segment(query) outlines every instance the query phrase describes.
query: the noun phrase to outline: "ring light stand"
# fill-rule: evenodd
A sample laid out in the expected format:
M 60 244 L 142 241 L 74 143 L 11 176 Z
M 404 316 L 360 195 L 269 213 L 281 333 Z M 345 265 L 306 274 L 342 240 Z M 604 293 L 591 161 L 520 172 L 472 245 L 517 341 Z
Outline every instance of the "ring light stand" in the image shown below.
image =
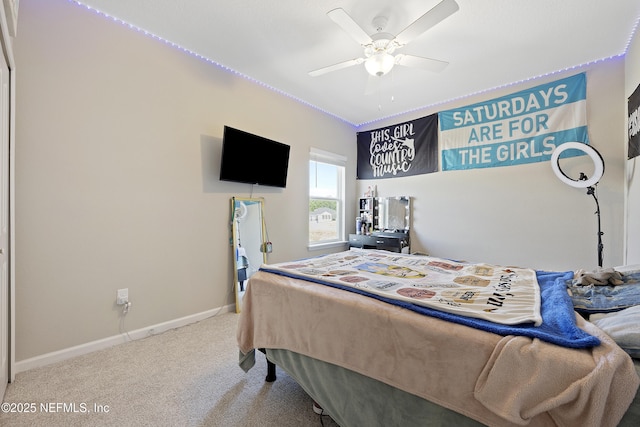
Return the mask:
M 584 143 L 576 142 L 567 142 L 556 147 L 551 157 L 551 165 L 554 172 L 559 179 L 566 184 L 576 188 L 587 188 L 587 195 L 591 195 L 595 199 L 598 230 L 598 242 L 597 246 L 598 258 L 598 266 L 602 268 L 603 262 L 603 249 L 601 225 L 600 209 L 596 191 L 596 187 L 604 172 L 604 160 L 598 151 L 594 148 Z M 576 149 L 588 155 L 594 163 L 594 172 L 591 177 L 587 177 L 587 175 L 581 172 L 579 178 L 575 180 L 567 176 L 561 169 L 559 163 L 560 153 L 570 149 Z

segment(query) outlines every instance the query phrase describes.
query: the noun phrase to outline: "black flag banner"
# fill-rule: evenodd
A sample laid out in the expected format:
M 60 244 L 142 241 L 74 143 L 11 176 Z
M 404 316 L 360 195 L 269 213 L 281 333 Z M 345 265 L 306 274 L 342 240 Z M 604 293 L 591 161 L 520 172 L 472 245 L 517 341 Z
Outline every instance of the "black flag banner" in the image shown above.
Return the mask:
M 640 84 L 628 99 L 628 137 L 629 135 L 628 144 L 628 159 L 630 159 L 640 155 Z
M 369 131 L 357 133 L 357 179 L 382 179 L 416 175 L 437 172 L 438 168 L 438 114 L 433 114 L 422 118 Z

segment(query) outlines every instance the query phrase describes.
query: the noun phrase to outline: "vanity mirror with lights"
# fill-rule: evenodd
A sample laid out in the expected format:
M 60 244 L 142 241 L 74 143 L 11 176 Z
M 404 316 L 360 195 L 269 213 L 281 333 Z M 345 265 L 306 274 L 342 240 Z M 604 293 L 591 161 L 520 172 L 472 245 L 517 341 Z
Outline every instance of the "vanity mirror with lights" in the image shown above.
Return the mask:
M 368 249 L 380 249 L 403 253 L 410 253 L 410 240 L 409 235 L 411 220 L 411 198 L 406 196 L 393 197 L 363 198 L 359 199 L 359 216 L 356 220 L 356 233 L 349 235 L 349 246 Z

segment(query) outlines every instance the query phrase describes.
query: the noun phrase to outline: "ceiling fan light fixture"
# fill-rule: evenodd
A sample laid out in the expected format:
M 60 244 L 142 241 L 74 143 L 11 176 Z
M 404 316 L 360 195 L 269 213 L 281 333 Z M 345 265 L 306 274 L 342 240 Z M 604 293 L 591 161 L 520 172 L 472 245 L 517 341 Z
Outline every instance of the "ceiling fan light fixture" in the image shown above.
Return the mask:
M 371 35 L 366 31 L 343 9 L 339 7 L 331 10 L 327 13 L 330 19 L 340 26 L 346 33 L 364 49 L 364 57 L 348 60 L 309 72 L 309 76 L 318 76 L 334 71 L 364 63 L 366 71 L 373 76 L 382 76 L 390 72 L 396 62 L 401 66 L 423 68 L 436 72 L 440 71 L 449 63 L 442 61 L 409 55 L 401 55 L 393 56 L 396 49 L 403 47 L 428 30 L 460 9 L 455 0 L 440 0 L 438 4 L 424 14 L 399 33 L 395 35 L 385 31 L 388 20 L 386 15 L 377 15 L 372 22 L 376 32 Z
M 368 73 L 374 76 L 381 76 L 387 74 L 393 67 L 395 60 L 393 56 L 385 52 L 379 52 L 369 57 L 365 62 L 365 67 Z

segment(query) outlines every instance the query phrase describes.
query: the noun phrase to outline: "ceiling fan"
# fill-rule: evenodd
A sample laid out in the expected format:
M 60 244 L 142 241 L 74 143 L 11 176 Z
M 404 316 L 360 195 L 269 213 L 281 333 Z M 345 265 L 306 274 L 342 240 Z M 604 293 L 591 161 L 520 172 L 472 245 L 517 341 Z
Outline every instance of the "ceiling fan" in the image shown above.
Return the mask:
M 383 31 L 388 19 L 383 16 L 376 17 L 373 21 L 373 25 L 377 29 L 376 33 L 370 36 L 341 8 L 333 9 L 326 14 L 364 48 L 364 57 L 356 58 L 325 67 L 309 72 L 310 76 L 316 77 L 327 73 L 363 63 L 368 73 L 373 76 L 382 76 L 388 73 L 395 64 L 410 67 L 417 67 L 436 72 L 442 71 L 449 62 L 405 54 L 392 55 L 396 50 L 404 46 L 457 11 L 459 7 L 455 0 L 443 0 L 395 36 Z

